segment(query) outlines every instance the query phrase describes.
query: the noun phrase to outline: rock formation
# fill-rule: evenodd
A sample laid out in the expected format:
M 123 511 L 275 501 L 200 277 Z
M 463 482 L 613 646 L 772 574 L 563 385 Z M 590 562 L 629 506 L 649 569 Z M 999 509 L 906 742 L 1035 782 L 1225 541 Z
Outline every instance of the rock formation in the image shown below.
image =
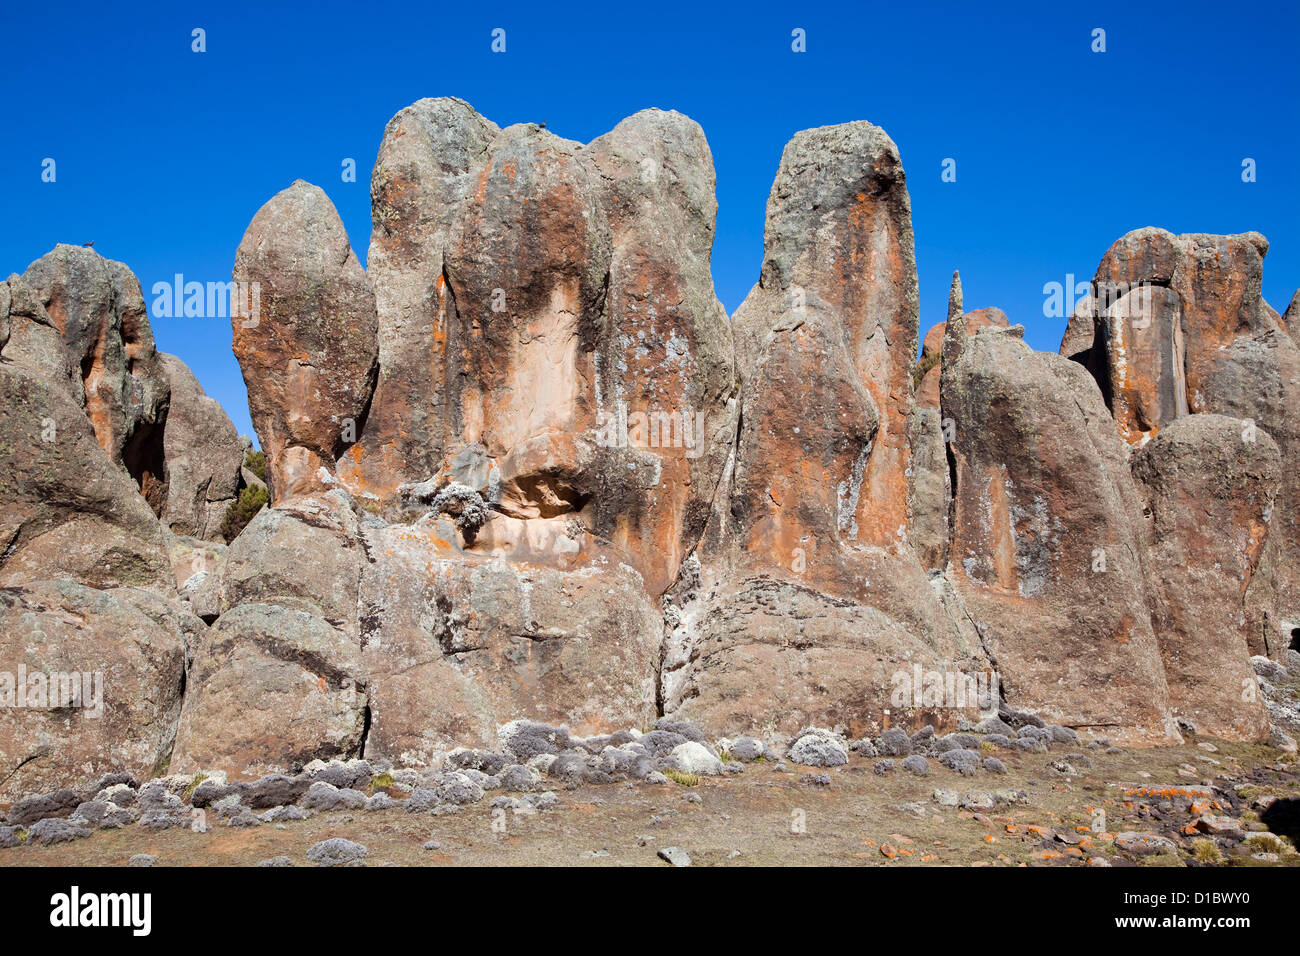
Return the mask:
M 998 308 L 965 312 L 955 277 L 947 320 L 920 339 L 910 201 L 897 146 L 864 121 L 799 132 L 785 149 L 769 197 L 760 280 L 730 321 L 715 296 L 709 266 L 716 210 L 712 160 L 701 128 L 681 114 L 647 109 L 584 146 L 529 124 L 499 128 L 458 99 L 419 100 L 388 122 L 372 176 L 372 236 L 364 270 L 326 193 L 299 180 L 258 210 L 236 252 L 233 333 L 273 499 L 232 542 L 220 541 L 224 511 L 256 477 L 243 463 L 248 446 L 180 360 L 158 352 L 131 272 L 87 249 L 61 246 L 0 286 L 0 693 L 7 674 L 102 674 L 102 720 L 63 699 L 43 709 L 0 709 L 0 799 L 121 770 L 140 776 L 220 770 L 237 780 L 355 756 L 428 768 L 459 746 L 520 748 L 517 719 L 540 720 L 554 739 L 683 722 L 779 750 L 798 734 L 800 752 L 849 736 L 902 737 L 926 724 L 957 731 L 995 710 L 1061 725 L 1054 732 L 1146 746 L 1178 741 L 1181 726 L 1229 739 L 1263 741 L 1271 731 L 1250 654 L 1283 659 L 1300 621 L 1297 303 L 1281 317 L 1259 297 L 1265 239 L 1134 231 L 1109 250 L 1056 355 L 1032 351 Z
M 1091 371 L 1124 439 L 1139 446 L 1183 415 L 1212 413 L 1243 420 L 1275 440 L 1284 463 L 1275 507 L 1271 512 L 1268 535 L 1275 544 L 1265 549 L 1261 572 L 1252 576 L 1247 613 L 1261 622 L 1251 645 L 1259 653 L 1281 655 L 1300 622 L 1300 468 L 1293 466 L 1300 455 L 1300 350 L 1276 313 L 1261 297 L 1262 264 L 1269 244 L 1258 232 L 1235 236 L 1176 235 L 1151 227 L 1129 233 L 1114 244 L 1099 264 L 1091 295 L 1072 318 L 1060 351 Z

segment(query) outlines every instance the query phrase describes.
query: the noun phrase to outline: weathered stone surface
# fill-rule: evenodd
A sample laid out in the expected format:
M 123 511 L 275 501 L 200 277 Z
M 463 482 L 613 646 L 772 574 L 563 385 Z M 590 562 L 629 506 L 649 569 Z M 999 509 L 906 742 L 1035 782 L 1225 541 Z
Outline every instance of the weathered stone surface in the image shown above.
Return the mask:
M 653 722 L 661 617 L 635 572 L 617 563 L 617 554 L 584 534 L 560 539 L 572 546 L 558 551 L 544 538 L 531 550 L 528 536 L 501 546 L 499 557 L 463 551 L 453 524 L 445 519 L 367 531 L 367 549 L 375 561 L 366 566 L 362 584 L 361 640 L 368 679 L 372 719 L 366 754 L 423 765 L 437 753 L 458 745 L 495 745 L 497 728 L 521 714 L 590 735 Z M 499 516 L 490 528 L 510 523 Z M 516 521 L 526 530 L 537 523 Z
M 181 599 L 188 602 L 193 613 L 210 624 L 221 612 L 220 583 L 226 560 L 226 546 L 220 543 L 186 536 L 167 534 L 168 552 L 177 590 Z
M 313 759 L 357 755 L 361 746 L 367 700 L 360 668 L 360 649 L 353 638 L 308 612 L 269 604 L 249 604 L 226 611 L 200 640 L 191 671 L 171 765 L 175 772 L 191 773 L 205 767 L 222 767 L 235 779 L 253 779 L 265 773 L 296 770 Z
M 66 575 L 94 588 L 123 585 L 172 589 L 162 529 L 126 471 L 112 462 L 98 442 L 85 415 L 67 391 L 47 383 L 24 366 L 0 363 L 0 503 L 0 586 L 9 586 Z
M 0 350 L 6 360 L 22 366 L 46 382 L 65 390 L 80 404 L 84 404 L 84 390 L 78 369 L 74 368 L 59 331 L 43 306 L 36 291 L 16 273 L 6 280 L 0 298 L 6 300 L 4 327 L 4 345 Z
M 909 522 L 908 535 L 913 549 L 923 568 L 929 571 L 943 569 L 947 564 L 949 510 L 952 492 L 941 417 L 938 407 L 926 408 L 918 406 L 914 412 L 909 434 L 912 450 L 909 484 Z
M 944 345 L 942 413 L 953 421 L 952 453 L 956 477 L 949 576 L 982 636 L 1008 702 L 1059 723 L 1082 728 L 1105 726 L 1112 740 L 1154 743 L 1179 739 L 1168 709 L 1168 692 L 1147 605 L 1140 504 L 1132 484 L 1121 443 L 1094 384 L 1079 364 L 1032 350 L 1019 338 L 1022 329 L 985 330 L 970 339 L 950 320 Z
M 0 714 L 0 799 L 87 782 L 109 771 L 125 771 L 143 778 L 157 773 L 171 748 L 179 715 L 184 677 L 184 650 L 177 615 L 157 598 L 137 589 L 93 590 L 66 579 L 0 588 L 0 699 L 7 699 Z M 25 706 L 17 706 L 16 694 L 25 693 Z M 71 696 L 73 677 L 80 695 Z M 17 681 L 25 673 L 27 680 L 21 690 Z
M 253 218 L 235 256 L 234 282 L 258 285 L 256 315 L 249 307 L 251 296 L 232 312 L 233 344 L 249 393 L 250 414 L 268 459 L 268 476 L 273 502 L 326 488 L 333 477 L 337 457 L 356 439 L 376 381 L 378 347 L 375 297 L 365 273 L 352 251 L 339 216 L 323 191 L 300 180 L 273 197 Z
M 221 605 L 223 612 L 244 603 L 269 603 L 302 610 L 319 617 L 357 639 L 358 589 L 366 557 L 357 515 L 345 495 L 334 491 L 299 498 L 259 511 L 227 550 L 221 573 Z
M 80 390 L 74 396 L 84 407 L 97 439 L 113 461 L 124 465 L 156 512 L 161 508 L 166 495 L 162 445 L 162 425 L 167 411 L 169 392 L 166 378 L 160 367 L 139 281 L 123 263 L 107 260 L 89 248 L 61 244 L 29 266 L 22 277 L 61 336 L 68 366 L 79 372 Z
M 1170 707 L 1175 717 L 1191 721 L 1200 733 L 1227 739 L 1259 741 L 1267 737 L 1268 720 L 1250 662 L 1251 626 L 1261 626 L 1245 609 L 1248 591 L 1270 533 L 1269 520 L 1274 509 L 1281 464 L 1276 444 L 1264 433 L 1239 420 L 1208 414 L 1184 417 L 1168 424 L 1133 456 L 1132 469 L 1146 505 L 1149 571 L 1155 605 L 1153 619 L 1168 682 Z
M 882 129 L 860 122 L 802 131 L 786 146 L 768 202 L 764 264 L 760 281 L 733 318 L 745 391 L 732 508 L 746 527 L 749 550 L 766 551 L 785 565 L 801 530 L 822 531 L 828 518 L 854 541 L 885 547 L 903 538 L 907 517 L 908 423 L 912 406 L 911 377 L 917 345 L 917 292 L 909 198 L 897 149 Z
M 159 364 L 170 386 L 170 405 L 166 418 L 163 441 L 167 483 L 167 498 L 160 517 L 165 526 L 175 533 L 206 539 L 220 539 L 222 519 L 227 508 L 237 495 L 246 445 L 218 402 L 206 395 L 190 369 L 175 356 L 159 352 Z

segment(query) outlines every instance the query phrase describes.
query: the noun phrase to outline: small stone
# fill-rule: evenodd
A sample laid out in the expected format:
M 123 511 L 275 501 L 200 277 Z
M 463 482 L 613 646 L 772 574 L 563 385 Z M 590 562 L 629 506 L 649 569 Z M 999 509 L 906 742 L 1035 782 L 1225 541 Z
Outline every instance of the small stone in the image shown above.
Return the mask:
M 273 868 L 292 867 L 294 864 L 290 857 L 282 855 L 258 861 L 255 865 L 257 867 L 269 867 Z
M 1154 854 L 1176 850 L 1175 844 L 1170 840 L 1162 836 L 1131 831 L 1127 831 L 1117 834 L 1114 843 L 1117 848 L 1134 854 L 1143 855 Z
M 685 851 L 678 847 L 674 846 L 658 849 L 657 856 L 675 867 L 686 867 L 691 865 L 691 859 Z
M 158 856 L 144 853 L 139 853 L 130 857 L 128 863 L 128 867 L 152 867 L 157 863 Z

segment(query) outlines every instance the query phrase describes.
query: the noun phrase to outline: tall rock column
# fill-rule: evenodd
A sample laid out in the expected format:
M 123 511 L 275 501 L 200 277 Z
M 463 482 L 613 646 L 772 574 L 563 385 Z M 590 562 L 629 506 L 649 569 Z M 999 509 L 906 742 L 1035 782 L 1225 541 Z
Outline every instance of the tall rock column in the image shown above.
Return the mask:
M 963 709 L 917 700 L 890 703 L 900 675 L 910 676 L 913 667 L 982 673 L 988 664 L 941 578 L 929 579 L 908 543 L 908 514 L 912 378 L 917 342 L 916 284 L 908 194 L 897 148 L 881 129 L 862 122 L 799 132 L 786 147 L 769 197 L 761 278 L 733 318 L 742 390 L 734 456 L 705 540 L 667 602 L 663 687 L 664 708 L 729 733 L 795 732 L 810 723 L 841 724 L 856 734 L 877 732 L 889 722 L 952 725 Z M 975 694 L 961 704 L 969 715 L 978 704 Z
M 251 417 L 268 457 L 272 501 L 326 488 L 333 479 L 336 459 L 358 437 L 376 378 L 378 346 L 375 300 L 365 273 L 351 249 L 340 218 L 323 190 L 299 180 L 272 198 L 254 217 L 237 250 L 234 279 L 241 308 L 232 310 L 233 344 L 248 390 Z

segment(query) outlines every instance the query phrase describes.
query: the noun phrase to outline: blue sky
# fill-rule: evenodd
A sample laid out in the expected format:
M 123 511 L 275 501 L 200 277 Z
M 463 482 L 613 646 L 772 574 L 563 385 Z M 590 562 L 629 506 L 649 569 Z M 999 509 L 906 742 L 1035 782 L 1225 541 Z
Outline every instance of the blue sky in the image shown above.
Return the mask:
M 702 124 L 715 157 L 720 209 L 712 266 L 718 295 L 732 313 L 759 274 L 765 202 L 783 145 L 799 129 L 864 118 L 885 128 L 900 147 L 912 198 L 924 330 L 944 317 L 950 272 L 961 269 L 968 308 L 997 305 L 1023 325 L 1034 348 L 1056 351 L 1065 319 L 1044 317 L 1044 283 L 1089 278 L 1106 248 L 1129 229 L 1152 224 L 1180 232 L 1261 232 L 1272 242 L 1264 273 L 1264 297 L 1282 311 L 1300 282 L 1300 83 L 1294 45 L 1300 23 L 1297 5 L 1198 3 L 872 4 L 747 4 L 724 11 L 703 3 L 609 4 L 419 4 L 385 13 L 378 4 L 322 2 L 306 6 L 215 4 L 7 4 L 0 21 L 5 43 L 6 148 L 0 152 L 0 271 L 20 271 L 58 242 L 84 243 L 132 267 L 146 290 L 177 273 L 200 282 L 229 280 L 237 244 L 258 207 L 298 177 L 322 186 L 336 203 L 362 262 L 369 242 L 368 176 L 387 119 L 423 96 L 459 95 L 499 125 L 542 120 L 558 135 L 586 142 L 642 107 L 677 109 Z M 244 433 L 252 433 L 227 319 L 153 319 L 158 346 L 183 357 Z M 491 53 L 491 30 L 506 29 L 507 53 Z M 340 181 L 343 158 L 356 158 L 357 183 Z M 191 52 L 191 30 L 206 30 L 207 53 Z M 790 50 L 794 28 L 806 30 L 807 53 Z M 944 159 L 956 159 L 957 182 L 940 181 Z M 1106 30 L 1106 53 L 1091 52 L 1093 29 Z M 56 159 L 56 182 L 41 182 L 42 161 Z M 1242 182 L 1243 159 L 1255 159 L 1258 181 Z

